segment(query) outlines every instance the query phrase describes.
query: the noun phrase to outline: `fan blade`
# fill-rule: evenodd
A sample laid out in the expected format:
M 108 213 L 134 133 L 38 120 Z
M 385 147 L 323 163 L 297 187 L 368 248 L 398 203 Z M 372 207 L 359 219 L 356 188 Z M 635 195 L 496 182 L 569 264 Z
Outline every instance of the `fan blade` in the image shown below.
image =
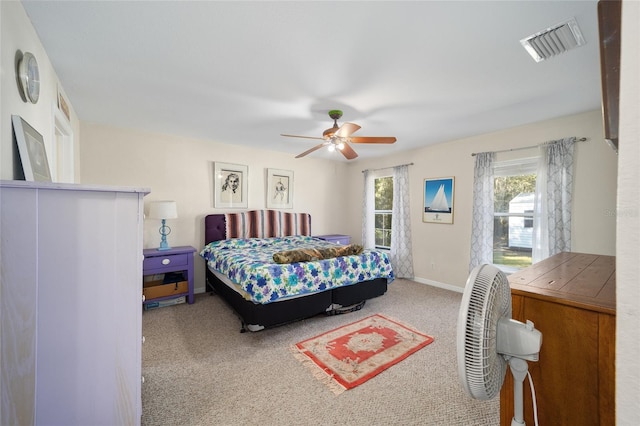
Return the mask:
M 305 156 L 325 146 L 329 144 L 331 142 L 324 142 L 320 144 L 319 144 L 308 150 L 296 156 L 295 158 L 300 158 Z
M 320 140 L 324 140 L 324 138 L 320 137 L 303 136 L 297 135 L 281 134 L 281 136 L 290 137 L 303 138 Z
M 340 127 L 334 134 L 334 136 L 341 137 L 348 137 L 352 134 L 354 133 L 362 127 L 356 124 L 347 122 L 348 123 L 343 123 Z
M 397 139 L 394 137 L 351 137 L 349 142 L 356 143 L 364 143 L 385 144 L 391 144 L 395 143 Z
M 340 150 L 343 155 L 349 160 L 354 159 L 358 157 L 358 155 L 348 143 L 344 143 L 344 146 L 342 150 Z

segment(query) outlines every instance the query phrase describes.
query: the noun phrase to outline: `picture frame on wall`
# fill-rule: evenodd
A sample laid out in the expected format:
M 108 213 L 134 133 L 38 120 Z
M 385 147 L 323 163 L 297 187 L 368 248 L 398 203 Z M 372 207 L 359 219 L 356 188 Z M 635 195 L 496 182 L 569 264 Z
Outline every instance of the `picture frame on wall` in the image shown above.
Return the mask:
M 293 208 L 293 171 L 269 168 L 267 170 L 266 187 L 266 208 L 270 209 Z
M 214 208 L 248 208 L 248 166 L 221 162 L 214 162 Z
M 454 201 L 455 181 L 454 177 L 444 177 L 440 178 L 428 178 L 424 179 L 424 184 L 423 193 L 424 197 L 423 210 L 423 222 L 428 223 L 453 224 L 454 210 Z
M 12 124 L 21 161 L 25 180 L 28 181 L 36 181 L 51 182 L 51 174 L 42 135 L 38 132 L 21 117 L 17 115 L 12 115 Z
M 58 108 L 64 115 L 68 122 L 70 122 L 71 121 L 70 110 L 68 105 L 62 93 L 58 89 L 57 104 Z

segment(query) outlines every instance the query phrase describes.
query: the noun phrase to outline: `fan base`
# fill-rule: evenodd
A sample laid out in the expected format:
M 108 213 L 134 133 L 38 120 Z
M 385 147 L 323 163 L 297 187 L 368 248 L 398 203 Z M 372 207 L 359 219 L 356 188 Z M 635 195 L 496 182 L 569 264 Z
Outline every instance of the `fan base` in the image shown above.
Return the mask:
M 329 117 L 335 120 L 339 119 L 342 117 L 343 113 L 341 110 L 330 110 L 328 113 Z

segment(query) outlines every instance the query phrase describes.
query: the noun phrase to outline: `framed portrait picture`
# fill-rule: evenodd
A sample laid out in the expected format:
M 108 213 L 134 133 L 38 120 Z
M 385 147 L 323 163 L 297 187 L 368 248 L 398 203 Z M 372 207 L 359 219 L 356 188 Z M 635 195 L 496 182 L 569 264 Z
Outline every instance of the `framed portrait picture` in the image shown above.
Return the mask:
M 441 178 L 428 178 L 424 180 L 424 195 L 423 218 L 423 222 L 447 224 L 453 224 L 454 204 L 454 177 L 445 177 Z
M 293 197 L 293 171 L 274 169 L 267 169 L 266 190 L 266 206 L 268 209 L 289 208 L 293 208 L 292 195 Z
M 21 117 L 17 115 L 12 115 L 12 123 L 22 165 L 25 180 L 30 181 L 42 181 L 51 182 L 51 174 L 45 148 L 43 137 Z
M 214 162 L 214 208 L 248 208 L 247 196 L 248 180 L 248 166 L 218 162 Z

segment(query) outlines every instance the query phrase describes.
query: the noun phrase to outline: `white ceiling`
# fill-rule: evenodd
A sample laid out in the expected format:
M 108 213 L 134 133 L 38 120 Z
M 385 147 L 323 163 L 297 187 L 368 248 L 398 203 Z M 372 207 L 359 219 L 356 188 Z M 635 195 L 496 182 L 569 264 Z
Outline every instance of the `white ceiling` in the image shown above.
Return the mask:
M 363 159 L 599 108 L 601 102 L 596 1 L 471 1 L 355 2 L 123 1 L 22 1 L 70 100 L 81 120 L 148 131 L 257 147 L 297 154 L 312 147 L 319 141 L 281 137 L 281 133 L 318 136 L 333 123 L 326 114 L 331 108 L 344 110 L 343 119 L 363 126 L 356 136 L 397 136 L 396 145 L 353 145 Z M 587 44 L 538 64 L 526 52 L 518 40 L 573 17 L 577 20 Z M 345 161 L 341 155 L 320 150 L 308 156 Z

